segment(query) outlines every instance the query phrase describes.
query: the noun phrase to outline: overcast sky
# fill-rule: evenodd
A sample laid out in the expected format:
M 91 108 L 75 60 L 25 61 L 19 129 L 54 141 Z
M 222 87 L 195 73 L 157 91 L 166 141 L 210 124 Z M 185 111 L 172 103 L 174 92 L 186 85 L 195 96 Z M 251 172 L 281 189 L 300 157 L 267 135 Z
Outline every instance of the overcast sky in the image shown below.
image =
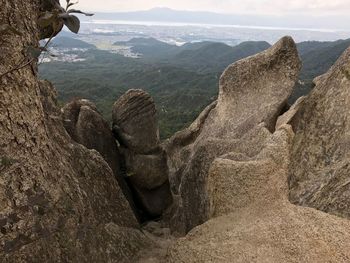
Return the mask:
M 108 12 L 119 11 L 126 11 L 145 10 L 157 7 L 166 7 L 181 10 L 192 10 L 209 11 L 227 13 L 245 13 L 278 15 L 289 14 L 301 14 L 319 15 L 338 14 L 340 15 L 349 14 L 350 10 L 350 0 L 121 0 L 102 0 L 98 1 L 94 0 L 79 0 L 79 8 L 88 11 L 104 11 Z

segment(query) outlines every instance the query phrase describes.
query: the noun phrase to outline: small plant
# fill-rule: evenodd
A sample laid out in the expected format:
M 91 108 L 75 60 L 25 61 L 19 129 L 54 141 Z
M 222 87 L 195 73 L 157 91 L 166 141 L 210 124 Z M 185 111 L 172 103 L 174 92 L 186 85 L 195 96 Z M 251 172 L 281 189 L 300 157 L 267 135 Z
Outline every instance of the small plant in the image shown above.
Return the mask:
M 76 9 L 71 8 L 78 3 L 76 2 L 71 2 L 71 0 L 66 0 L 66 8 L 63 8 L 60 4 L 58 0 L 48 0 L 53 8 L 50 10 L 45 11 L 41 13 L 38 20 L 38 24 L 42 29 L 50 27 L 52 29 L 51 34 L 49 38 L 46 42 L 44 46 L 27 46 L 24 52 L 26 57 L 21 61 L 14 67 L 4 73 L 0 74 L 0 79 L 4 76 L 12 72 L 23 68 L 31 64 L 35 61 L 37 61 L 40 56 L 44 51 L 48 51 L 47 48 L 52 40 L 62 29 L 63 25 L 66 25 L 68 29 L 74 33 L 78 33 L 80 29 L 80 21 L 78 17 L 72 14 L 83 14 L 87 16 L 93 16 L 93 14 L 86 13 Z M 0 24 L 0 34 L 11 34 L 22 35 L 17 30 L 10 26 Z
M 51 11 L 46 11 L 42 13 L 38 20 L 39 26 L 43 27 L 52 26 L 54 30 L 53 31 L 53 35 L 56 35 L 61 29 L 61 25 L 62 23 L 67 26 L 68 29 L 74 33 L 78 34 L 80 27 L 80 21 L 78 17 L 71 14 L 83 14 L 87 16 L 93 16 L 93 14 L 86 13 L 76 9 L 71 8 L 78 3 L 74 3 L 70 0 L 66 0 L 66 8 L 64 8 L 56 1 L 52 0 L 55 8 Z

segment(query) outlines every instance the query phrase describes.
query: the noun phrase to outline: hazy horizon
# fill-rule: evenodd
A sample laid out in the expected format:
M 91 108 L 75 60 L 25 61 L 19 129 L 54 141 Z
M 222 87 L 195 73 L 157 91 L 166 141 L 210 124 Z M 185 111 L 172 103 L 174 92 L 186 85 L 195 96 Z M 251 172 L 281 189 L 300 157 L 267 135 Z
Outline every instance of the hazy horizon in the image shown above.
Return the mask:
M 132 11 L 123 11 L 117 12 L 112 10 L 104 11 L 91 11 L 95 13 L 95 16 L 86 18 L 87 17 L 82 17 L 83 21 L 103 20 L 106 21 L 137 21 L 182 23 L 197 24 L 241 26 L 266 27 L 278 28 L 301 29 L 307 30 L 310 29 L 315 29 L 323 31 L 332 30 L 336 30 L 345 32 L 349 32 L 350 16 L 329 14 L 327 15 L 321 15 L 291 14 L 280 15 L 254 14 L 228 14 L 211 11 L 188 11 L 179 9 L 175 9 L 167 7 L 156 7 L 151 9 Z M 89 9 L 83 9 L 79 3 L 78 8 L 86 11 L 90 11 Z
M 188 0 L 135 0 L 123 1 L 107 0 L 103 1 L 103 4 L 92 0 L 81 0 L 79 3 L 79 8 L 86 10 L 98 12 L 124 12 L 146 10 L 154 8 L 164 7 L 178 10 L 189 11 L 204 11 L 229 14 L 243 14 L 266 15 L 274 15 L 278 16 L 289 15 L 310 15 L 314 16 L 327 15 L 347 15 L 350 10 L 350 1 L 346 0 L 307 0 L 309 1 L 301 0 L 243 0 L 204 0 L 200 1 Z

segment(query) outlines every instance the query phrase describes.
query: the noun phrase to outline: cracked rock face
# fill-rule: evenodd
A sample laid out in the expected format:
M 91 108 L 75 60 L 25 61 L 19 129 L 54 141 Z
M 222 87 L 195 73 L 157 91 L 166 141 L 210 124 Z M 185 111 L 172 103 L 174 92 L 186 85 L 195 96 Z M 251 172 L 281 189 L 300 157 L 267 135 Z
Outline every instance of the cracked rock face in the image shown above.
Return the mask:
M 345 217 L 350 218 L 350 207 L 349 203 L 350 197 L 350 132 L 350 98 L 349 94 L 350 84 L 350 49 L 347 49 L 331 69 L 325 74 L 315 79 L 316 86 L 298 111 L 297 119 L 293 121 L 293 128 L 296 133 L 292 150 L 292 160 L 289 177 L 290 179 L 290 198 L 293 203 L 313 207 L 329 213 Z
M 260 151 L 265 139 L 255 140 L 259 143 L 251 143 L 261 135 L 254 134 L 255 131 L 262 131 L 257 126 L 264 127 L 267 132 L 273 132 L 275 127 L 277 118 L 280 114 L 295 85 L 301 65 L 295 43 L 290 37 L 284 37 L 268 50 L 258 54 L 239 61 L 229 66 L 221 76 L 218 101 L 207 108 L 189 128 L 174 135 L 165 145 L 168 156 L 169 175 L 171 186 L 176 202 L 173 208 L 173 216 L 170 220 L 173 230 L 185 233 L 194 227 L 205 222 L 209 216 L 209 202 L 205 187 L 209 168 L 215 158 L 231 152 L 248 156 L 252 156 Z

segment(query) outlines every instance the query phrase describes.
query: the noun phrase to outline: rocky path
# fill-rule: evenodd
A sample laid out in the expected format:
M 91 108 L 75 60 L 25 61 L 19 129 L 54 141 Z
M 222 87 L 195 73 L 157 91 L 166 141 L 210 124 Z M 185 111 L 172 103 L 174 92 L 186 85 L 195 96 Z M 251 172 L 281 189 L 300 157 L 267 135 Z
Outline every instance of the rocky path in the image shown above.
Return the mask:
M 171 244 L 175 243 L 176 237 L 172 236 L 169 228 L 164 228 L 161 223 L 157 222 L 150 222 L 142 228 L 144 234 L 154 242 L 154 248 L 140 251 L 137 257 L 132 263 L 162 263 L 166 262 L 166 257 L 167 251 Z

